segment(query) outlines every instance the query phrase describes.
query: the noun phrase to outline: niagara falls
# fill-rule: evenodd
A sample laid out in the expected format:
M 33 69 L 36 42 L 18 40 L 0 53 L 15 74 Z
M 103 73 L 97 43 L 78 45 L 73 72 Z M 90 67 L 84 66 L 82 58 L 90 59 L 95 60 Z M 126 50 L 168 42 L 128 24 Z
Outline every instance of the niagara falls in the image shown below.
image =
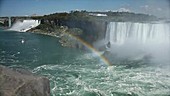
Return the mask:
M 161 22 L 147 23 L 140 23 L 122 22 L 110 22 L 107 26 L 105 41 L 107 45 L 108 41 L 111 44 L 110 53 L 116 54 L 119 56 L 124 58 L 125 57 L 130 58 L 137 57 L 143 55 L 150 55 L 155 61 L 156 62 L 161 61 L 158 63 L 164 62 L 165 64 L 165 62 L 169 63 L 170 53 L 170 23 Z
M 139 1 L 131 0 L 52 0 L 0 0 L 0 96 L 170 96 L 170 0 L 141 0 Z

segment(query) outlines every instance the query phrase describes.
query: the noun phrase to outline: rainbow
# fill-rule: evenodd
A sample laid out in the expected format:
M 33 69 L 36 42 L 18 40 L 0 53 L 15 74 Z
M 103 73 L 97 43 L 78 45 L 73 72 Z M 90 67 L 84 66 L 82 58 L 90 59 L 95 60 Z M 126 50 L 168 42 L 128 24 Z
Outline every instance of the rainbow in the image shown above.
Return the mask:
M 109 61 L 107 58 L 100 54 L 100 52 L 95 48 L 91 45 L 82 39 L 74 35 L 70 34 L 66 32 L 64 32 L 65 34 L 70 36 L 75 39 L 81 43 L 89 49 L 94 53 L 101 59 L 103 63 L 109 66 L 113 66 Z

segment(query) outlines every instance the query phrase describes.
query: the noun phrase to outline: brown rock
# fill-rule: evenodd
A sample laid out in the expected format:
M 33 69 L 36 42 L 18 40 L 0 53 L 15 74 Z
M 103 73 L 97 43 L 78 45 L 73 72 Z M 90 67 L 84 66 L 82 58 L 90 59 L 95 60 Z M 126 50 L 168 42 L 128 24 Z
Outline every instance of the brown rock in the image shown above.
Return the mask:
M 33 74 L 26 72 L 23 70 L 14 70 L 0 65 L 0 96 L 50 96 L 50 87 L 49 80 L 47 78 L 33 75 Z

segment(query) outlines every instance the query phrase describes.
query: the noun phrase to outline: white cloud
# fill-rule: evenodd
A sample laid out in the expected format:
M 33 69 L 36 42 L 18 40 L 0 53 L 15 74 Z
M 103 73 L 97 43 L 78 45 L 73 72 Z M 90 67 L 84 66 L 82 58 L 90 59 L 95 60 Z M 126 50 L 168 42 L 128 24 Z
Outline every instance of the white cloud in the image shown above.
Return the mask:
M 143 9 L 148 10 L 149 9 L 149 5 L 145 5 L 143 6 L 139 6 Z
M 122 8 L 120 8 L 116 10 L 105 10 L 107 13 L 108 11 L 115 12 L 133 12 L 128 8 L 120 7 Z
M 153 10 L 152 6 L 146 5 L 142 5 L 144 6 L 140 6 L 142 12 L 146 14 L 150 14 L 154 12 L 152 11 L 155 11 L 155 9 Z
M 131 12 L 131 10 L 127 8 L 122 8 L 124 7 L 120 8 L 117 10 L 120 12 Z
M 165 6 L 161 7 L 157 5 L 158 6 L 154 5 L 142 5 L 144 6 L 140 6 L 140 10 L 142 13 L 155 15 L 155 16 L 163 18 L 161 17 L 165 18 L 163 17 L 168 18 L 170 17 L 170 15 L 169 11 L 170 13 L 169 9 L 170 10 L 169 6 Z
M 162 11 L 162 8 L 157 8 L 158 11 Z

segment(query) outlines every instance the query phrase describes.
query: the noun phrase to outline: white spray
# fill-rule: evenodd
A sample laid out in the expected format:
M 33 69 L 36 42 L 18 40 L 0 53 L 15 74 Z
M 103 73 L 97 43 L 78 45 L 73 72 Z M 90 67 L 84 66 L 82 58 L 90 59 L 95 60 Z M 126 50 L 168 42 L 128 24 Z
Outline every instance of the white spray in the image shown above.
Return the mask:
M 106 46 L 109 42 L 111 46 L 109 50 L 110 50 L 111 53 L 115 54 L 120 57 L 130 57 L 137 58 L 141 56 L 142 55 L 149 55 L 153 57 L 154 61 L 169 61 L 170 57 L 170 23 L 141 23 L 123 22 L 110 22 L 107 27 L 106 35 L 105 40 L 105 44 Z
M 33 28 L 39 25 L 40 23 L 40 21 L 38 20 L 24 20 L 22 21 L 18 21 L 8 30 L 12 30 L 21 32 L 25 32 L 31 29 L 32 28 Z

